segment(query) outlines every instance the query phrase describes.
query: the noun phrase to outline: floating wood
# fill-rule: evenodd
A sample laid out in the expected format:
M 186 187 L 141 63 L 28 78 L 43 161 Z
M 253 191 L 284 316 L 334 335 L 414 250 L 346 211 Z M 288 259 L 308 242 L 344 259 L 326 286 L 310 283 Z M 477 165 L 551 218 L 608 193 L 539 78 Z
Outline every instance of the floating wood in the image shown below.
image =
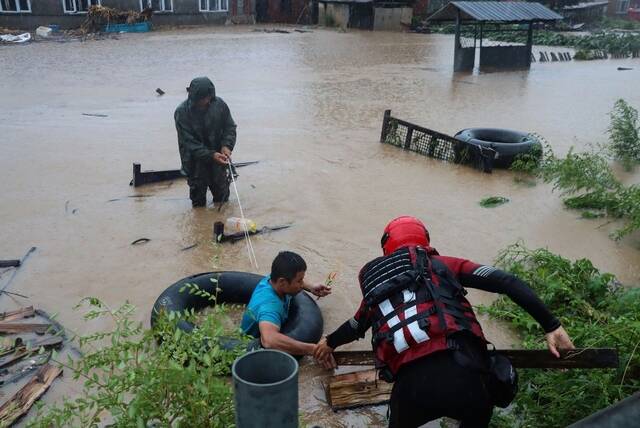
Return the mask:
M 32 354 L 37 351 L 40 347 L 44 347 L 46 349 L 60 347 L 63 343 L 63 338 L 58 336 L 49 336 L 38 341 L 34 341 L 26 346 L 21 342 L 17 343 L 11 355 L 8 355 L 0 359 L 0 368 L 4 368 L 13 364 L 25 357 Z
M 29 317 L 34 317 L 35 313 L 33 306 L 28 306 L 30 307 L 21 308 L 17 310 L 0 313 L 0 321 L 12 321 Z
M 50 324 L 30 323 L 13 323 L 4 321 L 0 321 L 0 333 L 7 334 L 12 334 L 29 332 L 33 332 L 38 334 L 42 334 L 46 333 L 51 326 Z
M 367 370 L 358 372 L 332 376 L 325 389 L 328 403 L 334 411 L 342 409 L 381 404 L 388 402 L 393 384 L 377 379 L 377 372 L 374 370 Z
M 182 178 L 186 178 L 186 176 L 180 169 L 155 171 L 151 170 L 147 171 L 141 171 L 141 164 L 137 163 L 133 163 L 133 178 L 130 183 L 131 186 L 137 187 L 146 184 L 177 179 Z M 238 168 L 258 163 L 258 161 L 249 161 L 247 162 L 243 162 L 233 163 L 233 168 Z
M 561 352 L 561 358 L 556 358 L 547 350 L 499 350 L 497 351 L 510 359 L 514 367 L 521 368 L 588 368 L 592 369 L 603 368 L 618 368 L 619 362 L 617 350 L 612 348 L 580 348 L 574 350 Z M 362 365 L 366 366 L 375 364 L 373 353 L 370 351 L 339 351 L 333 353 L 338 365 Z
M 43 395 L 55 379 L 62 373 L 62 369 L 48 364 L 46 364 L 39 369 L 29 382 L 0 407 L 0 426 L 10 426 L 19 418 L 27 413 L 35 401 Z
M 19 265 L 21 264 L 20 260 L 0 260 L 0 268 L 15 267 L 21 266 Z

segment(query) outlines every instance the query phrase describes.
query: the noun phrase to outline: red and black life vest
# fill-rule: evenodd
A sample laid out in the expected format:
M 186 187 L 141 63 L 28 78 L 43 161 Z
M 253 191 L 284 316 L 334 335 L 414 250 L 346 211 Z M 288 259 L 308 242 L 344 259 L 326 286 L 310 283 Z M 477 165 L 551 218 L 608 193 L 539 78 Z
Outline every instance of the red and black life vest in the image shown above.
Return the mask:
M 486 343 L 480 324 L 477 320 L 470 304 L 464 296 L 466 291 L 443 262 L 429 256 L 423 247 L 403 247 L 387 256 L 376 259 L 364 266 L 360 274 L 360 283 L 372 330 L 372 344 L 376 357 L 377 367 L 390 369 L 392 376 L 396 374 L 401 365 L 432 353 L 450 348 L 448 339 L 453 333 L 468 331 Z

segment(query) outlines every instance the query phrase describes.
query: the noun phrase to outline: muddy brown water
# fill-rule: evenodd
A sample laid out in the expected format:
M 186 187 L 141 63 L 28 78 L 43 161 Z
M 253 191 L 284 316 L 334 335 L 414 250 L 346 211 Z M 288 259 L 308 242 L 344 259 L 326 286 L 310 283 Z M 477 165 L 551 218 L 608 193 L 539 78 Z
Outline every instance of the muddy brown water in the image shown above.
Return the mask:
M 39 247 L 17 274 L 9 289 L 30 296 L 28 303 L 59 315 L 60 322 L 82 333 L 104 324 L 86 325 L 72 308 L 82 296 L 96 296 L 115 306 L 127 299 L 139 307 L 138 318 L 146 323 L 154 300 L 168 285 L 185 276 L 209 270 L 252 270 L 244 244 L 212 246 L 212 223 L 240 213 L 235 198 L 219 212 L 211 207 L 192 211 L 184 180 L 130 188 L 132 162 L 141 162 L 144 169 L 170 169 L 179 166 L 173 114 L 192 76 L 209 75 L 229 106 L 239 127 L 235 161 L 260 160 L 259 164 L 240 169 L 238 189 L 246 215 L 264 226 L 293 222 L 293 228 L 253 238 L 260 273 L 266 273 L 275 254 L 283 248 L 299 252 L 308 261 L 308 280 L 321 282 L 331 270 L 340 272 L 332 295 L 319 301 L 328 333 L 353 313 L 359 304 L 356 274 L 364 263 L 379 254 L 379 237 L 386 222 L 395 216 L 409 213 L 425 220 L 434 244 L 440 252 L 490 264 L 500 249 L 521 239 L 530 247 L 545 247 L 570 259 L 585 257 L 628 284 L 638 284 L 640 239 L 637 234 L 617 243 L 607 237 L 616 224 L 580 219 L 579 213 L 564 210 L 559 197 L 547 184 L 528 187 L 514 183 L 511 173 L 497 170 L 491 176 L 466 167 L 442 163 L 378 143 L 383 111 L 388 108 L 398 117 L 450 134 L 470 126 L 502 127 L 538 132 L 560 153 L 605 140 L 609 112 L 618 97 L 640 107 L 640 91 L 636 91 L 640 60 L 534 63 L 530 71 L 460 74 L 452 73 L 453 36 L 351 31 L 347 33 L 317 29 L 310 33 L 270 34 L 252 32 L 250 27 L 158 31 L 82 43 L 35 43 L 19 46 L 0 46 L 0 252 L 0 259 L 19 258 L 31 246 Z M 301 411 L 328 426 L 383 426 L 385 407 L 331 414 L 317 385 L 325 373 L 313 367 L 302 369 Z M 501 325 L 482 319 L 487 335 L 499 346 L 509 346 L 515 340 Z M 79 387 L 64 379 L 45 396 L 47 402 L 77 393 Z M 493 210 L 479 207 L 479 199 L 494 195 L 506 196 L 512 201 Z M 490 294 L 471 291 L 473 304 L 490 302 Z M 5 295 L 0 297 L 0 310 L 13 309 L 17 304 Z M 143 236 L 151 241 L 134 247 L 129 243 Z M 359 341 L 348 349 L 366 349 L 368 341 Z M 638 182 L 638 176 L 631 173 L 624 180 Z M 160 98 L 154 91 L 158 86 L 167 93 Z M 618 72 L 617 66 L 633 67 L 632 71 Z

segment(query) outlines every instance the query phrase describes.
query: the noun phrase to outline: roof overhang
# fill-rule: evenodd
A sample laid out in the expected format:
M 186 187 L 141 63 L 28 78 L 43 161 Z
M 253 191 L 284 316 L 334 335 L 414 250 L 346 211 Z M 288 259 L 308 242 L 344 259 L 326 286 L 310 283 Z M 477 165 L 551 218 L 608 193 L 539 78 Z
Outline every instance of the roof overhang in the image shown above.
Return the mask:
M 552 11 L 540 3 L 518 2 L 476 1 L 454 1 L 449 3 L 442 8 L 432 14 L 427 20 L 430 21 L 455 21 L 459 16 L 461 20 L 465 21 L 507 23 L 540 22 L 562 20 L 562 16 Z

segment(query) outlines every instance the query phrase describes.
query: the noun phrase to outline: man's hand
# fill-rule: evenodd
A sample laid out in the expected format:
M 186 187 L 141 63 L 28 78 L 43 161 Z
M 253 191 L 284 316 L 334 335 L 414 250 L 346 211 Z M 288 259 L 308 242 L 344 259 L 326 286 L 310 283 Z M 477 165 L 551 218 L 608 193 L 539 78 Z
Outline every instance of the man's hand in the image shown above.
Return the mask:
M 575 349 L 575 348 L 569 336 L 562 326 L 553 331 L 545 335 L 548 347 L 551 353 L 558 358 L 560 358 L 559 350 Z
M 227 160 L 231 160 L 232 151 L 229 147 L 225 146 L 224 145 L 221 149 L 221 153 L 227 157 Z
M 326 369 L 333 369 L 337 367 L 337 365 L 332 353 L 333 353 L 333 349 L 327 345 L 327 341 L 325 337 L 318 342 L 315 347 L 314 352 L 314 357 L 318 363 L 322 365 Z
M 331 294 L 331 288 L 327 286 L 324 284 L 311 284 L 305 283 L 304 288 L 306 290 L 318 297 L 323 297 L 328 295 Z
M 214 152 L 213 157 L 214 162 L 215 162 L 222 165 L 228 165 L 228 158 L 225 154 L 218 152 Z

